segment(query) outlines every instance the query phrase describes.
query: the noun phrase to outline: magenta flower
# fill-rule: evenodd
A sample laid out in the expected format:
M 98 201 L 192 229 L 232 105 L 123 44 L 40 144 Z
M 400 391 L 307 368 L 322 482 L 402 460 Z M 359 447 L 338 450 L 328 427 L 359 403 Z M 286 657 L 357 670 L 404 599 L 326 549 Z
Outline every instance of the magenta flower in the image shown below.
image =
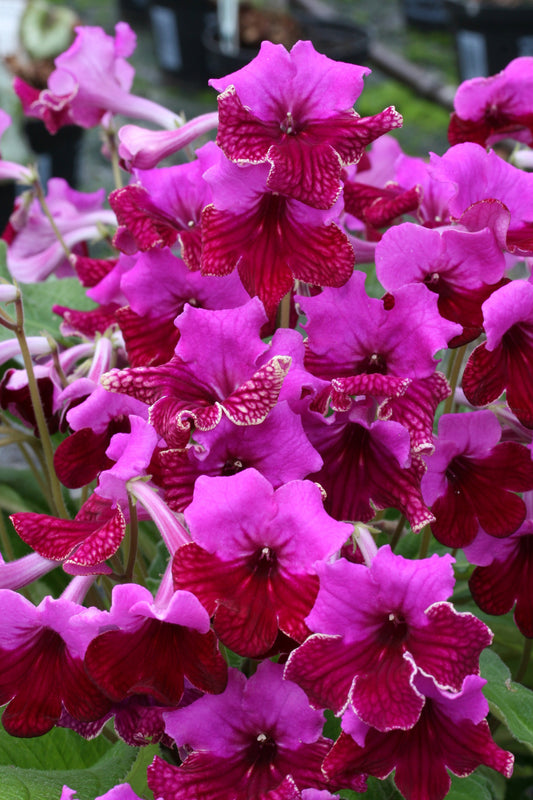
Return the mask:
M 438 310 L 443 317 L 463 325 L 463 332 L 451 340 L 449 346 L 455 347 L 473 340 L 481 333 L 483 321 L 481 305 L 494 290 L 500 287 L 506 265 L 503 254 L 491 230 L 487 229 L 473 232 L 452 227 L 433 230 L 409 223 L 389 228 L 376 248 L 376 275 L 386 290 L 395 294 L 398 288 L 410 283 L 421 283 L 438 296 Z
M 435 413 L 439 404 L 451 394 L 451 388 L 442 372 L 436 372 L 428 377 L 411 380 L 404 393 L 400 395 L 387 398 L 379 407 L 377 413 L 378 419 L 388 420 L 402 424 L 409 431 L 412 454 L 434 451 L 434 439 L 433 432 Z
M 479 145 L 469 142 L 450 147 L 442 157 L 432 154 L 429 171 L 434 181 L 443 182 L 445 191 L 451 192 L 448 201 L 449 214 L 469 230 L 476 231 L 491 227 L 502 249 L 521 255 L 530 255 L 533 251 L 533 216 L 528 198 L 533 190 L 533 175 L 526 173 L 500 158 L 494 151 L 487 152 Z M 479 175 L 483 175 L 483 181 L 478 179 Z
M 500 72 L 489 77 L 480 77 L 465 81 L 458 87 L 454 100 L 454 112 L 451 117 L 448 136 L 451 145 L 468 141 L 477 143 L 483 146 L 491 146 L 503 138 L 511 138 L 529 145 L 533 145 L 533 104 L 530 99 L 533 88 L 533 57 L 524 56 L 513 60 Z
M 65 258 L 65 254 L 48 219 L 43 212 L 37 199 L 34 199 L 14 227 L 14 235 L 7 252 L 7 265 L 13 277 L 22 282 L 27 283 L 42 281 L 51 273 L 59 270 L 59 276 L 72 274 L 72 268 Z M 47 204 L 58 228 L 68 247 L 97 238 L 101 238 L 102 226 L 109 225 L 115 226 L 117 221 L 113 212 L 102 208 L 105 195 L 105 189 L 89 194 L 74 191 L 62 178 L 51 178 L 48 183 Z
M 195 482 L 200 475 L 207 475 L 211 477 L 232 475 L 248 468 L 255 468 L 276 488 L 289 481 L 304 479 L 307 475 L 320 469 L 322 460 L 305 435 L 300 417 L 290 410 L 285 400 L 276 404 L 262 423 L 251 426 L 237 426 L 224 416 L 212 431 L 195 431 L 195 445 L 190 445 L 185 450 L 167 449 L 156 451 L 149 468 L 154 483 L 164 489 L 166 502 L 174 511 L 183 511 L 192 501 Z
M 16 163 L 3 160 L 0 154 L 0 180 L 12 180 L 19 181 L 23 183 L 32 183 L 32 170 Z M 11 123 L 11 117 L 2 109 L 0 109 L 0 138 Z
M 302 686 L 314 707 L 327 707 L 339 714 L 350 708 L 366 723 L 382 731 L 411 728 L 419 720 L 425 697 L 415 686 L 414 677 L 420 673 L 431 677 L 441 689 L 459 691 L 466 676 L 479 673 L 479 653 L 491 643 L 492 635 L 488 628 L 472 614 L 459 614 L 446 599 L 452 593 L 454 581 L 451 556 L 436 556 L 420 561 L 410 561 L 394 554 L 387 545 L 379 549 L 370 567 L 342 560 L 317 565 L 320 581 L 319 595 L 306 623 L 315 633 L 290 655 L 284 676 Z
M 196 117 L 174 130 L 155 131 L 146 129 L 133 125 L 125 125 L 118 130 L 119 146 L 119 155 L 126 169 L 136 168 L 146 170 L 156 167 L 160 161 L 190 144 L 198 137 L 217 127 L 219 113 L 213 112 Z
M 478 606 L 488 614 L 499 615 L 507 613 L 514 607 L 514 620 L 521 633 L 528 638 L 533 638 L 533 615 L 531 585 L 533 570 L 533 530 L 532 493 L 530 492 L 524 497 L 528 510 L 527 518 L 517 531 L 504 539 L 496 540 L 480 531 L 472 544 L 465 548 L 465 554 L 469 562 L 477 565 L 470 578 L 469 585 L 473 597 Z
M 147 366 L 164 363 L 172 358 L 180 333 L 174 321 L 183 312 L 186 302 L 195 307 L 214 309 L 229 309 L 243 305 L 250 299 L 236 273 L 220 278 L 202 276 L 198 271 L 194 272 L 187 268 L 184 262 L 166 248 L 162 250 L 155 249 L 137 256 L 135 265 L 121 279 L 121 288 L 130 307 L 123 306 L 116 314 L 125 342 L 129 360 L 131 366 Z
M 33 429 L 34 435 L 39 436 L 28 384 L 28 375 L 26 370 L 8 369 L 4 374 L 0 382 L 0 406 L 15 416 L 25 425 Z M 34 370 L 48 429 L 52 433 L 57 432 L 59 424 L 58 415 L 58 388 L 52 379 L 50 366 L 35 365 Z
M 292 481 L 275 490 L 267 479 L 254 469 L 247 469 L 232 476 L 215 478 L 199 477 L 196 482 L 193 500 L 184 513 L 194 542 L 177 549 L 172 568 L 175 588 L 193 591 L 213 618 L 214 629 L 221 640 L 231 651 L 258 658 L 271 649 L 280 631 L 301 643 L 310 632 L 303 621 L 314 604 L 318 587 L 315 562 L 329 558 L 349 538 L 351 526 L 332 520 L 324 510 L 320 488 L 309 481 Z
M 211 188 L 201 175 L 218 159 L 215 143 L 208 143 L 197 151 L 197 159 L 190 163 L 150 170 L 135 170 L 132 183 L 111 193 L 109 200 L 119 222 L 119 227 L 114 237 L 113 244 L 125 253 L 132 254 L 138 250 L 145 251 L 155 248 L 171 247 L 179 237 L 182 256 L 189 269 L 199 269 L 201 245 L 201 216 L 203 208 L 210 203 L 212 198 Z
M 63 563 L 64 570 L 71 574 L 110 574 L 112 569 L 104 562 L 113 555 L 119 548 L 126 530 L 126 522 L 119 506 L 114 511 L 109 503 L 92 494 L 77 514 L 74 520 L 58 518 L 33 512 L 22 512 L 11 515 L 11 520 L 20 538 L 42 557 Z
M 278 347 L 294 349 L 295 339 L 301 345 L 301 338 L 292 331 L 279 332 L 269 347 L 260 339 L 259 332 L 266 319 L 263 307 L 258 300 L 251 300 L 242 308 L 226 310 L 206 310 L 187 306 L 177 322 L 181 335 L 173 358 L 167 364 L 111 371 L 101 379 L 103 384 L 110 391 L 127 394 L 151 405 L 150 420 L 159 434 L 164 437 L 169 447 L 183 447 L 188 443 L 191 426 L 204 430 L 213 429 L 224 414 L 237 425 L 259 424 L 277 402 L 283 383 L 292 363 L 292 355 L 277 355 Z M 299 386 L 292 388 L 292 394 L 302 391 Z M 213 346 L 206 350 L 206 342 Z
M 261 299 L 269 316 L 273 315 L 282 297 L 292 289 L 295 278 L 317 286 L 342 286 L 352 273 L 355 260 L 354 251 L 345 234 L 336 223 L 340 209 L 335 206 L 328 211 L 312 208 L 295 199 L 271 190 L 267 184 L 269 170 L 266 164 L 244 167 L 236 166 L 222 156 L 219 163 L 207 171 L 203 177 L 212 185 L 213 204 L 207 205 L 202 214 L 202 250 L 201 265 L 202 273 L 208 275 L 226 275 L 236 268 L 248 293 Z
M 55 600 L 48 596 L 36 607 L 23 597 L 9 590 L 0 590 L 2 613 L 0 620 L 0 657 L 2 664 L 0 679 L 0 705 L 8 704 L 1 718 L 4 726 L 10 735 L 25 737 L 39 736 L 51 730 L 65 709 L 78 720 L 87 721 L 99 719 L 109 708 L 109 702 L 87 676 L 83 666 L 83 658 L 90 639 L 96 634 L 100 617 L 96 609 L 86 609 L 65 598 Z
M 271 800 L 281 800 L 286 794 L 272 794 L 290 775 L 300 791 L 307 788 L 324 789 L 329 785 L 321 770 L 321 764 L 331 745 L 331 741 L 322 737 L 323 718 L 321 713 L 311 709 L 302 690 L 292 682 L 283 680 L 281 665 L 265 661 L 248 681 L 243 674 L 234 669 L 230 669 L 227 689 L 220 696 L 204 697 L 185 708 L 169 712 L 166 716 L 166 729 L 180 747 L 187 747 L 189 754 L 180 767 L 174 766 L 157 757 L 148 769 L 148 783 L 155 796 L 164 800 L 174 800 L 178 797 L 193 797 L 197 800 Z
M 359 66 L 333 61 L 316 51 L 310 41 L 298 41 L 288 53 L 282 45 L 263 42 L 258 56 L 246 67 L 221 79 L 211 80 L 210 84 L 222 93 L 219 97 L 219 128 L 216 141 L 229 159 L 240 164 L 269 163 L 268 189 L 320 209 L 330 208 L 341 192 L 341 167 L 357 162 L 369 143 L 393 128 L 401 126 L 403 118 L 391 107 L 372 117 L 361 119 L 352 108 L 363 87 L 363 78 L 370 70 Z
M 488 712 L 488 704 L 480 690 L 485 680 L 475 675 L 468 675 L 459 691 L 453 694 L 436 686 L 430 678 L 418 674 L 413 687 L 424 699 L 424 707 L 416 724 L 411 729 L 382 732 L 362 724 L 351 711 L 343 717 L 343 732 L 325 760 L 324 771 L 330 779 L 345 786 L 353 786 L 353 782 L 368 774 L 384 779 L 395 769 L 395 784 L 407 800 L 444 800 L 452 784 L 447 769 L 461 777 L 469 775 L 482 763 L 508 777 L 512 775 L 514 756 L 497 746 L 492 739 L 489 727 L 484 718 Z
M 310 371 L 323 378 L 348 378 L 359 375 L 367 375 L 369 383 L 375 374 L 388 377 L 385 381 L 394 386 L 396 378 L 424 378 L 434 373 L 437 364 L 435 355 L 459 329 L 457 325 L 442 319 L 437 310 L 437 298 L 420 285 L 403 286 L 395 291 L 392 307 L 387 306 L 383 301 L 368 296 L 365 290 L 365 273 L 356 270 L 347 283 L 339 289 L 325 289 L 318 296 L 297 298 L 307 317 L 305 328 L 308 336 L 308 347 L 305 364 Z M 360 382 L 354 394 L 366 394 Z
M 533 489 L 533 462 L 527 448 L 516 442 L 501 442 L 501 425 L 490 410 L 466 414 L 447 414 L 440 417 L 435 452 L 426 458 L 428 469 L 421 482 L 423 495 L 435 517 L 431 528 L 438 541 L 450 547 L 463 547 L 472 543 L 480 526 L 491 536 L 507 537 L 520 526 L 526 515 L 526 504 L 515 492 Z
M 54 467 L 61 482 L 69 488 L 79 488 L 88 484 L 96 478 L 99 472 L 110 467 L 113 462 L 106 454 L 111 438 L 117 433 L 126 432 L 131 429 L 130 415 L 148 417 L 148 407 L 134 398 L 112 395 L 100 386 L 96 386 L 86 378 L 85 387 L 81 378 L 66 389 L 62 397 L 68 399 L 70 387 L 78 388 L 87 396 L 81 400 L 75 396 L 76 404 L 65 414 L 70 427 L 74 432 L 60 443 L 54 454 Z
M 515 280 L 496 291 L 482 304 L 484 327 L 488 339 L 475 349 L 466 365 L 462 386 L 468 401 L 475 405 L 485 405 L 495 400 L 505 391 L 508 406 L 524 427 L 533 428 L 533 283 L 522 280 Z
M 419 456 L 411 453 L 409 431 L 400 423 L 387 420 L 373 420 L 373 401 L 366 403 L 360 401 L 348 412 L 334 414 L 325 419 L 318 415 L 310 415 L 304 421 L 304 426 L 310 441 L 322 457 L 324 464 L 321 470 L 309 476 L 323 486 L 326 492 L 325 508 L 335 519 L 368 522 L 374 517 L 376 509 L 397 508 L 407 517 L 413 530 L 417 531 L 433 520 L 433 516 L 424 502 L 420 488 L 420 482 L 424 467 Z
M 172 129 L 181 119 L 174 113 L 150 100 L 130 94 L 134 71 L 126 60 L 134 51 L 137 37 L 127 23 L 119 22 L 115 28 L 115 37 L 109 36 L 99 27 L 82 26 L 76 29 L 77 36 L 70 48 L 55 59 L 56 68 L 48 78 L 48 88 L 39 93 L 19 79 L 15 81 L 14 87 L 22 102 L 25 114 L 42 118 L 51 134 L 64 125 L 75 124 L 88 128 L 98 125 L 106 112 L 125 115 L 139 119 L 149 120 L 162 127 Z
M 47 559 L 34 552 L 8 562 L 5 562 L 0 553 L 0 589 L 10 589 L 15 590 L 27 585 L 38 579 L 54 569 L 57 565 L 57 561 L 51 559 Z
M 114 787 L 103 795 L 96 797 L 95 800 L 141 800 L 137 794 L 133 791 L 129 785 L 124 783 Z M 75 796 L 76 791 L 64 786 L 60 799 L 61 800 L 78 800 Z
M 100 473 L 95 491 L 99 496 L 106 499 L 116 507 L 127 507 L 128 503 L 127 485 L 128 481 L 141 477 L 146 477 L 149 464 L 153 453 L 159 441 L 159 437 L 153 427 L 141 417 L 130 415 L 130 430 L 125 432 L 118 432 L 113 435 L 105 454 L 113 462 L 107 469 L 103 469 Z
M 401 215 L 417 209 L 422 199 L 419 186 L 411 184 L 406 187 L 399 185 L 396 174 L 396 165 L 403 156 L 401 148 L 396 139 L 386 134 L 375 140 L 356 165 L 343 169 L 343 192 L 346 227 L 351 230 L 358 230 L 364 228 L 367 240 L 371 240 L 375 244 L 381 237 L 378 228 L 388 224 Z
M 173 706 L 178 704 L 183 696 L 185 676 L 195 687 L 205 692 L 222 692 L 226 686 L 227 672 L 226 663 L 218 651 L 215 636 L 210 629 L 208 614 L 197 599 L 190 592 L 178 591 L 169 598 L 167 604 L 154 599 L 148 590 L 135 584 L 124 584 L 113 587 L 111 611 L 105 613 L 101 623 L 103 630 L 90 644 L 85 655 L 85 667 L 90 677 L 113 702 L 119 702 L 134 695 L 148 694 L 164 705 Z

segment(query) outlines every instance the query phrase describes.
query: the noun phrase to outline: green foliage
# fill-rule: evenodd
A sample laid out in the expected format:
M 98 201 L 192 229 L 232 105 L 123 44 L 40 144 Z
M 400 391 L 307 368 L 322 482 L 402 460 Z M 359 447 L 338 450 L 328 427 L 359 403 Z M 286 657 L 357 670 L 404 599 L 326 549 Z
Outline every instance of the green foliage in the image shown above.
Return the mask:
M 0 728 L 0 800 L 58 800 L 64 785 L 77 790 L 78 800 L 92 800 L 126 779 L 137 757 L 138 749 L 130 747 L 121 741 L 111 745 L 103 736 L 88 742 L 71 730 L 56 728 L 44 736 L 32 739 L 22 739 L 11 737 Z
M 398 791 L 394 785 L 391 778 L 382 781 L 375 778 L 368 777 L 368 790 L 363 794 L 348 790 L 343 790 L 338 794 L 346 800 L 402 800 L 402 796 Z
M 154 796 L 147 784 L 147 769 L 156 755 L 160 755 L 160 749 L 158 745 L 150 745 L 145 747 L 140 748 L 136 759 L 131 769 L 125 777 L 124 782 L 129 784 L 133 790 L 139 797 L 146 798 L 146 800 L 153 800 Z
M 482 654 L 480 660 L 481 674 L 487 681 L 483 691 L 489 703 L 491 712 L 508 728 L 514 738 L 533 749 L 533 692 L 520 684 L 512 681 L 509 669 L 493 650 L 485 650 Z
M 391 135 L 398 139 L 403 149 L 410 154 L 417 156 L 430 150 L 440 153 L 445 151 L 448 145 L 446 132 L 449 124 L 449 112 L 434 103 L 419 96 L 408 87 L 394 80 L 373 80 L 371 75 L 365 82 L 365 89 L 356 104 L 356 110 L 362 116 L 374 115 L 391 104 L 403 115 L 404 123 L 403 128 L 392 131 Z
M 96 306 L 86 295 L 85 291 L 77 278 L 58 279 L 52 275 L 46 282 L 32 284 L 18 284 L 22 293 L 25 321 L 25 332 L 27 336 L 38 336 L 46 332 L 56 339 L 62 339 L 59 329 L 62 318 L 52 312 L 52 306 L 57 305 L 71 307 L 82 310 L 88 310 Z M 6 248 L 5 242 L 0 241 L 0 277 L 13 284 L 13 280 L 7 268 L 5 252 Z M 0 340 L 13 339 L 13 333 L 0 325 Z
M 445 800 L 504 800 L 506 789 L 506 780 L 498 773 L 485 767 L 480 767 L 471 775 L 465 778 L 459 778 L 452 775 L 451 788 Z

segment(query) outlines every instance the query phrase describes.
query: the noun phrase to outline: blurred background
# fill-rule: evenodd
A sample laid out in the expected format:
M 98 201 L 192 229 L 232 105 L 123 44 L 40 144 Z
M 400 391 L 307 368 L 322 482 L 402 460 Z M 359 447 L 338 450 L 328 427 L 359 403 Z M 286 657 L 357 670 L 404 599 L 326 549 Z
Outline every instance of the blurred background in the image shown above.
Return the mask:
M 15 122 L 1 142 L 2 158 L 26 162 L 38 159 L 42 175 L 60 174 L 83 191 L 92 191 L 102 186 L 112 189 L 110 169 L 102 154 L 99 130 L 62 132 L 52 140 L 36 124 L 24 124 L 11 84 L 14 73 L 41 89 L 53 65 L 53 58 L 69 46 L 75 24 L 99 25 L 112 35 L 116 21 L 126 20 L 138 35 L 137 49 L 130 60 L 136 71 L 133 90 L 190 117 L 216 109 L 216 92 L 207 85 L 208 77 L 217 77 L 239 68 L 252 59 L 262 38 L 290 46 L 299 38 L 311 39 L 319 51 L 339 60 L 368 65 L 372 70 L 356 108 L 361 115 L 371 115 L 393 103 L 404 117 L 404 128 L 394 133 L 407 153 L 425 156 L 430 150 L 441 154 L 447 147 L 446 129 L 455 88 L 462 79 L 495 72 L 517 55 L 533 55 L 533 3 L 508 0 L 297 0 L 197 0 L 75 0 L 66 4 L 48 0 L 0 0 L 0 106 L 10 113 Z

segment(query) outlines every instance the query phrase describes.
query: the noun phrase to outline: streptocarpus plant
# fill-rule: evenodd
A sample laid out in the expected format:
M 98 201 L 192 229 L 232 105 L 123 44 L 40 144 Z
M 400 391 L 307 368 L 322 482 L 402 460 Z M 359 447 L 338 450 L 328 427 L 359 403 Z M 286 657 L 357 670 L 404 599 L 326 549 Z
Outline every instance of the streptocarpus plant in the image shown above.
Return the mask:
M 483 105 L 530 89 L 526 58 L 494 78 L 462 85 L 448 152 L 428 162 L 406 157 L 386 133 L 402 122 L 393 106 L 361 120 L 354 109 L 367 68 L 333 62 L 302 41 L 291 50 L 265 42 L 255 62 L 211 84 L 220 93 L 217 141 L 197 148 L 188 164 L 160 167 L 160 161 L 216 125 L 216 112 L 185 123 L 176 113 L 130 95 L 133 33 L 121 23 L 114 38 L 95 28 L 81 29 L 71 49 L 58 58 L 47 89 L 36 97 L 17 84 L 26 112 L 44 119 L 51 131 L 72 121 L 89 127 L 104 122 L 115 174 L 130 168 L 130 181 L 109 197 L 76 193 L 57 179 L 44 190 L 32 169 L 0 160 L 0 172 L 30 187 L 19 198 L 6 232 L 7 264 L 0 287 L 1 443 L 18 446 L 29 468 L 2 476 L 1 507 L 11 513 L 12 527 L 0 526 L 0 702 L 5 705 L 0 743 L 62 736 L 71 753 L 97 752 L 104 762 L 79 755 L 87 769 L 21 776 L 60 800 L 325 800 L 339 795 L 433 800 L 478 795 L 501 797 L 499 771 L 517 798 L 512 772 L 515 755 L 523 777 L 532 775 L 526 749 L 533 744 L 531 683 L 533 486 L 531 392 L 533 207 L 530 176 L 483 146 L 509 133 L 530 144 L 529 100 L 509 102 L 482 127 Z M 52 285 L 56 336 L 31 336 L 23 312 Z M 124 125 L 115 143 L 109 120 L 115 113 L 153 122 L 167 131 Z M 109 251 L 93 253 L 93 237 L 102 236 Z M 376 261 L 363 272 L 355 255 Z M 39 283 L 20 291 L 16 278 Z

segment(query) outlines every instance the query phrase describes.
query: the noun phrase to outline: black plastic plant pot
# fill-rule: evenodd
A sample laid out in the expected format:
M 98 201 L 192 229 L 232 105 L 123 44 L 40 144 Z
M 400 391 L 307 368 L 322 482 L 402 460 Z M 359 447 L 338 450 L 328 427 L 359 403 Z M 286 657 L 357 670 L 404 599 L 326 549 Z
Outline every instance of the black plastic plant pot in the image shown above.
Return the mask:
M 75 189 L 79 183 L 79 171 L 81 146 L 84 130 L 78 126 L 72 125 L 61 127 L 55 135 L 49 133 L 42 121 L 35 119 L 26 119 L 23 125 L 25 134 L 32 150 L 39 157 L 38 164 L 42 179 L 46 180 L 50 177 L 57 177 L 64 178 Z
M 149 0 L 149 13 L 153 39 L 158 65 L 163 72 L 189 81 L 205 83 L 208 76 L 202 40 L 209 8 L 207 0 Z
M 402 5 L 403 14 L 407 23 L 417 27 L 430 29 L 433 28 L 443 28 L 449 26 L 449 15 L 444 0 L 403 0 Z
M 532 5 L 524 6 L 503 7 L 473 3 L 459 0 L 447 0 L 446 3 L 455 37 L 459 74 L 461 81 L 480 76 L 489 76 L 502 70 L 510 61 L 519 56 L 533 55 L 533 9 Z
M 118 0 L 118 11 L 120 20 L 125 20 L 134 24 L 143 23 L 148 20 L 149 12 L 149 0 Z
M 367 32 L 359 26 L 343 20 L 319 20 L 308 15 L 296 14 L 302 30 L 302 39 L 311 40 L 316 50 L 335 60 L 362 65 L 368 56 L 369 40 Z M 231 73 L 247 65 L 259 53 L 259 47 L 241 47 L 237 53 L 229 55 L 221 51 L 216 18 L 212 16 L 208 19 L 203 39 L 206 56 L 206 61 L 209 78 L 218 78 Z
M 13 211 L 16 193 L 15 184 L 13 181 L 0 181 L 0 237 L 3 232 Z

